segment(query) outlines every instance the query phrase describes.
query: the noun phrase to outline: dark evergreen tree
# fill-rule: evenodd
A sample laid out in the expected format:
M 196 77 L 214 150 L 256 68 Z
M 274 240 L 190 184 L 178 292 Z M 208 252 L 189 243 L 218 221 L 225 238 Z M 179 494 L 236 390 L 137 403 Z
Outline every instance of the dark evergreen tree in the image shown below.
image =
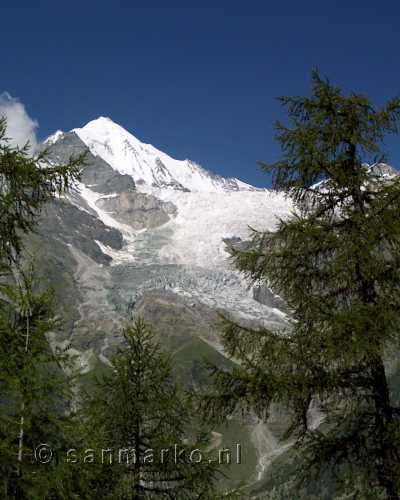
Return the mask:
M 32 275 L 21 272 L 18 286 L 12 285 L 3 287 L 2 302 L 0 317 L 0 379 L 1 397 L 0 404 L 1 488 L 4 498 L 53 498 L 59 487 L 58 481 L 61 476 L 61 470 L 56 456 L 50 457 L 45 449 L 41 457 L 38 445 L 48 444 L 54 452 L 60 453 L 67 447 L 69 404 L 72 399 L 70 374 L 72 373 L 71 362 L 64 353 L 54 353 L 48 344 L 47 335 L 59 327 L 53 312 L 51 294 L 34 292 L 33 287 Z
M 315 72 L 312 77 L 313 85 L 311 97 L 283 97 L 280 102 L 288 109 L 289 124 L 276 123 L 277 137 L 283 149 L 283 160 L 263 167 L 272 174 L 273 188 L 286 192 L 296 204 L 292 216 L 280 221 L 275 232 L 266 233 L 254 232 L 251 248 L 244 252 L 236 251 L 234 257 L 237 267 L 251 279 L 269 286 L 286 300 L 292 318 L 287 328 L 280 331 L 252 330 L 230 322 L 225 323 L 223 341 L 226 352 L 241 361 L 231 374 L 214 368 L 215 391 L 205 397 L 203 404 L 209 416 L 222 419 L 240 407 L 250 408 L 265 419 L 272 403 L 284 404 L 293 416 L 288 434 L 295 442 L 302 458 L 299 476 L 306 480 L 332 469 L 343 482 L 341 486 L 350 498 L 400 498 L 399 411 L 391 398 L 385 361 L 389 353 L 399 353 L 400 319 L 400 177 L 388 174 L 379 162 L 384 160 L 381 150 L 385 134 L 397 133 L 400 114 L 400 99 L 393 99 L 380 109 L 375 109 L 367 97 L 355 94 L 346 95 Z M 316 404 L 325 415 L 324 424 L 317 429 L 310 427 L 310 407 Z
M 20 255 L 22 248 L 22 235 L 34 230 L 35 222 L 44 204 L 57 195 L 65 193 L 73 182 L 78 179 L 80 171 L 84 161 L 84 155 L 73 158 L 66 164 L 56 165 L 48 161 L 46 148 L 37 154 L 32 155 L 28 143 L 22 148 L 11 145 L 6 133 L 6 120 L 0 117 L 0 261 L 16 259 Z
M 31 268 L 27 272 L 21 263 L 24 234 L 34 230 L 34 224 L 44 204 L 56 196 L 65 193 L 73 181 L 77 180 L 83 157 L 73 159 L 66 165 L 52 165 L 47 160 L 46 150 L 33 157 L 27 144 L 24 148 L 12 147 L 6 136 L 6 121 L 0 118 L 0 452 L 1 486 L 2 498 L 39 498 L 54 497 L 55 491 L 59 489 L 56 459 L 43 466 L 35 459 L 35 447 L 41 443 L 49 443 L 60 450 L 65 440 L 68 395 L 69 387 L 65 370 L 66 360 L 52 352 L 46 336 L 57 327 L 52 310 L 51 292 L 38 292 Z
M 112 373 L 98 381 L 96 389 L 88 400 L 84 412 L 87 429 L 86 434 L 91 437 L 91 447 L 95 452 L 95 463 L 90 467 L 97 467 L 97 477 L 93 480 L 92 489 L 103 491 L 102 498 L 147 499 L 163 498 L 168 499 L 216 499 L 215 486 L 217 470 L 204 449 L 200 450 L 203 457 L 200 463 L 196 463 L 201 455 L 197 451 L 195 456 L 190 454 L 197 446 L 194 441 L 191 446 L 184 440 L 193 435 L 190 417 L 185 403 L 171 377 L 171 369 L 169 357 L 161 351 L 152 333 L 141 319 L 137 319 L 133 325 L 124 330 L 124 345 L 118 352 L 113 360 Z M 102 449 L 112 450 L 112 459 L 106 454 L 105 459 L 99 455 Z

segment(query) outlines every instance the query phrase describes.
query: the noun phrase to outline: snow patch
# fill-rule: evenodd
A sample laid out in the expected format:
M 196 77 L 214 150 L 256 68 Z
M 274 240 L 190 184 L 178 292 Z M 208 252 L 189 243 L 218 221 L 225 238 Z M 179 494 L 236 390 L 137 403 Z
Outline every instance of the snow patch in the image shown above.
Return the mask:
M 92 154 L 100 156 L 104 160 L 114 169 L 120 173 L 130 175 L 138 185 L 143 185 L 166 188 L 171 188 L 175 190 L 189 190 L 195 192 L 253 191 L 258 189 L 234 178 L 227 179 L 209 172 L 190 160 L 176 160 L 153 146 L 142 142 L 123 128 L 108 118 L 101 117 L 88 123 L 82 128 L 72 129 L 88 147 Z
M 197 193 L 173 192 L 166 190 L 158 190 L 154 195 L 165 201 L 172 201 L 177 207 L 177 216 L 165 225 L 170 228 L 172 233 L 171 242 L 162 248 L 161 255 L 166 261 L 208 268 L 229 267 L 228 255 L 223 239 L 232 236 L 248 239 L 252 233 L 250 227 L 261 231 L 274 230 L 279 218 L 288 216 L 291 212 L 293 206 L 283 194 L 270 191 L 252 192 L 243 191 L 219 193 Z
M 60 130 L 57 130 L 57 131 L 48 137 L 43 141 L 46 145 L 52 145 L 64 135 L 64 132 Z

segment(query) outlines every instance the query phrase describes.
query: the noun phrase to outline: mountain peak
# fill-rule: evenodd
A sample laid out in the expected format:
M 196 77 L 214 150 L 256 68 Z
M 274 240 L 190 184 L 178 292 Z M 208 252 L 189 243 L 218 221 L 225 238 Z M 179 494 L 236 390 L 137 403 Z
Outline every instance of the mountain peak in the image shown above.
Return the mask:
M 64 132 L 60 130 L 57 130 L 57 131 L 46 138 L 43 142 L 47 145 L 52 145 L 64 135 Z
M 129 136 L 129 138 L 133 138 L 138 141 L 136 138 L 120 125 L 115 122 L 109 117 L 101 116 L 97 118 L 92 120 L 87 123 L 82 128 L 78 128 L 71 130 L 79 135 L 79 133 L 82 131 L 88 135 L 94 137 L 96 136 L 100 138 L 105 135 L 124 136 L 124 137 Z
M 108 117 L 100 116 L 80 128 L 73 129 L 72 132 L 76 133 L 94 155 L 100 157 L 105 161 L 115 170 L 122 174 L 130 175 L 140 189 L 152 188 L 202 192 L 248 191 L 257 189 L 234 178 L 225 178 L 208 171 L 190 160 L 176 160 L 150 144 L 144 143 Z
M 88 122 L 83 128 L 87 127 L 88 126 L 96 126 L 94 125 L 101 126 L 109 126 L 107 127 L 113 126 L 121 128 L 123 128 L 115 122 L 109 117 L 104 116 L 100 116 Z
M 110 117 L 102 116 L 102 115 L 100 116 L 96 119 L 92 120 L 95 121 L 106 121 L 110 122 L 115 123 Z

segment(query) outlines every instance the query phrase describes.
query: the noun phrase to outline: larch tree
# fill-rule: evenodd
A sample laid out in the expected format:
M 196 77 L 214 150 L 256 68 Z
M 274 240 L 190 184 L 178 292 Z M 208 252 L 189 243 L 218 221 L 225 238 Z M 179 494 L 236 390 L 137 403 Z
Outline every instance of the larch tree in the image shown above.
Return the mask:
M 71 361 L 66 353 L 53 352 L 48 342 L 47 335 L 60 327 L 59 322 L 54 315 L 52 294 L 48 292 L 40 292 L 36 290 L 33 274 L 20 270 L 20 284 L 4 287 L 0 313 L 0 449 L 1 488 L 4 498 L 28 499 L 33 498 L 62 498 L 62 489 L 58 483 L 63 473 L 56 456 L 46 455 L 47 451 L 41 456 L 38 446 L 46 443 L 59 453 L 67 448 L 70 432 L 69 416 L 72 397 L 72 371 Z
M 54 497 L 56 486 L 55 461 L 46 468 L 41 466 L 35 458 L 35 445 L 51 440 L 61 446 L 64 439 L 68 386 L 63 368 L 64 357 L 52 352 L 46 336 L 57 327 L 50 292 L 39 291 L 31 266 L 26 267 L 26 256 L 24 252 L 24 235 L 35 230 L 35 225 L 45 204 L 57 196 L 67 192 L 71 184 L 79 178 L 80 170 L 84 162 L 84 156 L 73 158 L 65 165 L 58 165 L 48 162 L 46 149 L 36 154 L 31 152 L 28 144 L 24 147 L 12 146 L 6 134 L 6 121 L 3 117 L 0 121 L 0 420 L 1 454 L 0 458 L 1 480 L 0 486 L 3 498 L 41 498 Z
M 381 164 L 386 159 L 382 153 L 384 136 L 398 132 L 400 113 L 400 99 L 393 99 L 377 110 L 364 95 L 346 94 L 314 71 L 312 75 L 312 92 L 310 97 L 284 97 L 279 99 L 288 112 L 288 124 L 276 123 L 277 139 L 282 146 L 283 158 L 275 163 L 262 165 L 272 176 L 273 188 L 286 193 L 295 203 L 292 215 L 278 222 L 275 232 L 254 232 L 248 251 L 235 251 L 233 257 L 237 267 L 252 280 L 270 287 L 286 301 L 291 318 L 286 328 L 278 331 L 263 328 L 253 330 L 226 320 L 223 335 L 225 351 L 241 362 L 231 373 L 214 368 L 214 390 L 203 399 L 203 406 L 208 416 L 220 421 L 240 407 L 254 410 L 261 418 L 267 419 L 272 403 L 286 406 L 290 412 L 292 423 L 288 432 L 302 458 L 298 473 L 300 479 L 318 478 L 330 468 L 338 477 L 347 498 L 400 498 L 399 411 L 392 397 L 388 382 L 387 363 L 390 354 L 399 352 L 400 330 L 400 177 Z M 311 425 L 310 408 L 316 404 L 324 416 L 323 424 L 316 429 Z
M 56 196 L 66 193 L 70 187 L 79 177 L 85 155 L 81 155 L 71 159 L 67 164 L 55 164 L 49 161 L 46 148 L 36 154 L 31 151 L 28 143 L 23 147 L 13 146 L 7 136 L 6 119 L 0 117 L 0 262 L 14 261 L 20 257 L 23 247 L 22 243 L 23 235 L 34 230 L 37 219 L 46 203 Z
M 217 469 L 204 449 L 196 451 L 194 456 L 189 456 L 197 446 L 193 440 L 191 448 L 187 440 L 193 433 L 190 415 L 183 397 L 172 379 L 170 358 L 161 351 L 150 328 L 140 318 L 124 330 L 124 343 L 113 359 L 112 371 L 100 378 L 83 407 L 83 417 L 93 449 L 96 455 L 92 469 L 97 466 L 98 473 L 93 482 L 93 488 L 103 488 L 101 478 L 107 478 L 108 498 L 141 499 L 213 499 L 220 498 L 216 493 Z M 99 449 L 108 449 L 112 455 L 104 457 L 99 456 Z

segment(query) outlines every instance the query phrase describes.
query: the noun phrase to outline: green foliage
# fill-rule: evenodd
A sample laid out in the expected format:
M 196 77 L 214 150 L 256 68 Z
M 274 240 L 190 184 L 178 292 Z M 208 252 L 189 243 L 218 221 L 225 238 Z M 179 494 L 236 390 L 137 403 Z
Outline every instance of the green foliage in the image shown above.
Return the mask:
M 44 204 L 56 196 L 65 193 L 72 182 L 78 179 L 83 157 L 70 160 L 67 165 L 53 165 L 48 162 L 46 150 L 35 156 L 30 156 L 28 144 L 24 148 L 12 147 L 6 136 L 6 121 L 0 118 L 0 469 L 2 498 L 62 498 L 62 471 L 56 459 L 45 465 L 39 464 L 35 457 L 36 445 L 50 442 L 61 451 L 69 439 L 69 403 L 71 399 L 71 387 L 67 361 L 64 356 L 52 352 L 47 340 L 47 335 L 59 326 L 53 314 L 52 296 L 50 292 L 38 292 L 32 268 L 26 270 L 21 263 L 23 234 L 33 231 L 36 220 Z
M 32 231 L 44 205 L 56 196 L 64 194 L 78 177 L 84 157 L 72 158 L 65 166 L 48 162 L 46 150 L 31 157 L 28 147 L 12 147 L 6 137 L 6 122 L 0 119 L 0 452 L 0 487 L 3 498 L 33 499 L 110 498 L 149 498 L 216 499 L 220 497 L 215 491 L 218 468 L 206 458 L 206 452 L 197 441 L 204 429 L 198 429 L 198 435 L 191 427 L 190 411 L 186 400 L 172 381 L 170 362 L 153 341 L 152 334 L 140 319 L 125 331 L 125 346 L 116 356 L 111 374 L 105 374 L 84 406 L 84 410 L 76 416 L 74 409 L 84 389 L 73 384 L 72 360 L 50 348 L 47 337 L 61 326 L 54 316 L 51 292 L 38 292 L 42 288 L 33 278 L 33 270 L 24 271 L 23 237 Z M 96 462 L 104 448 L 115 450 L 134 449 L 134 457 L 125 453 L 118 463 Z M 41 464 L 36 448 L 43 443 L 49 444 L 54 453 L 53 459 Z M 205 459 L 196 464 L 187 456 L 193 448 L 199 448 Z M 162 449 L 168 449 L 167 459 L 163 458 Z M 179 453 L 175 460 L 175 445 Z
M 286 300 L 291 316 L 286 328 L 279 331 L 260 330 L 254 331 L 226 321 L 223 336 L 225 352 L 241 361 L 231 373 L 214 368 L 216 390 L 204 399 L 203 405 L 209 417 L 220 419 L 240 408 L 251 409 L 265 419 L 273 402 L 288 407 L 293 421 L 286 436 L 294 440 L 303 457 L 297 476 L 306 480 L 313 474 L 318 476 L 329 466 L 346 485 L 346 491 L 364 494 L 366 490 L 383 492 L 386 498 L 399 498 L 400 487 L 398 410 L 390 399 L 384 363 L 385 349 L 398 349 L 400 326 L 400 176 L 386 177 L 364 163 L 367 159 L 382 159 L 381 143 L 386 133 L 395 133 L 400 115 L 400 99 L 393 99 L 380 110 L 375 110 L 366 97 L 354 94 L 347 96 L 314 72 L 312 95 L 308 98 L 282 98 L 281 102 L 288 108 L 289 126 L 277 123 L 277 133 L 284 155 L 281 161 L 265 167 L 273 173 L 274 188 L 285 191 L 294 200 L 295 206 L 292 216 L 279 222 L 274 233 L 254 233 L 251 248 L 245 252 L 236 251 L 234 257 L 237 267 L 253 280 L 265 283 Z M 325 416 L 324 427 L 316 430 L 311 423 L 310 410 L 314 404 Z
M 22 251 L 21 235 L 34 230 L 35 222 L 44 203 L 56 196 L 65 193 L 73 182 L 79 178 L 80 170 L 83 164 L 84 155 L 72 159 L 65 165 L 56 165 L 49 162 L 47 158 L 47 151 L 43 150 L 34 156 L 30 155 L 29 144 L 22 148 L 11 146 L 6 134 L 6 122 L 5 118 L 0 118 L 0 260 L 14 260 Z
M 283 157 L 280 161 L 270 164 L 262 163 L 263 168 L 273 174 L 273 188 L 287 190 L 296 201 L 301 200 L 311 192 L 319 195 L 312 186 L 322 179 L 329 179 L 339 188 L 343 188 L 343 192 L 334 192 L 341 198 L 346 196 L 350 187 L 359 185 L 366 177 L 366 171 L 359 168 L 365 160 L 383 161 L 385 157 L 381 151 L 381 145 L 385 135 L 398 132 L 398 120 L 400 116 L 400 98 L 391 99 L 382 109 L 376 110 L 372 105 L 368 97 L 358 94 L 343 95 L 341 89 L 322 79 L 316 69 L 312 73 L 312 97 L 282 97 L 278 100 L 287 108 L 290 126 L 286 126 L 280 122 L 276 122 L 276 138 L 282 147 Z
M 44 498 L 57 488 L 56 483 L 59 471 L 57 461 L 42 466 L 35 456 L 35 450 L 38 444 L 51 442 L 54 447 L 61 450 L 66 444 L 68 406 L 71 399 L 70 384 L 66 371 L 69 365 L 65 355 L 53 353 L 48 344 L 46 335 L 57 327 L 57 322 L 53 317 L 51 296 L 47 293 L 34 293 L 32 275 L 30 270 L 28 273 L 21 273 L 17 285 L 8 285 L 3 287 L 0 314 L 0 386 L 1 390 L 0 409 L 0 447 L 1 489 L 5 498 Z
M 105 375 L 97 382 L 97 386 L 87 399 L 83 410 L 84 422 L 92 443 L 91 447 L 96 450 L 107 449 L 113 450 L 113 464 L 99 462 L 93 488 L 99 488 L 98 479 L 108 477 L 109 498 L 176 498 L 185 499 L 216 498 L 215 485 L 217 471 L 200 445 L 196 443 L 198 437 L 194 431 L 187 404 L 172 380 L 170 360 L 160 349 L 154 338 L 153 334 L 141 319 L 137 319 L 134 324 L 124 330 L 124 345 L 115 356 L 111 373 Z M 190 451 L 196 448 L 202 449 L 205 458 L 198 464 L 189 459 Z M 120 460 L 120 449 L 126 451 Z M 175 445 L 179 456 L 175 457 Z M 188 445 L 190 439 L 192 446 Z

